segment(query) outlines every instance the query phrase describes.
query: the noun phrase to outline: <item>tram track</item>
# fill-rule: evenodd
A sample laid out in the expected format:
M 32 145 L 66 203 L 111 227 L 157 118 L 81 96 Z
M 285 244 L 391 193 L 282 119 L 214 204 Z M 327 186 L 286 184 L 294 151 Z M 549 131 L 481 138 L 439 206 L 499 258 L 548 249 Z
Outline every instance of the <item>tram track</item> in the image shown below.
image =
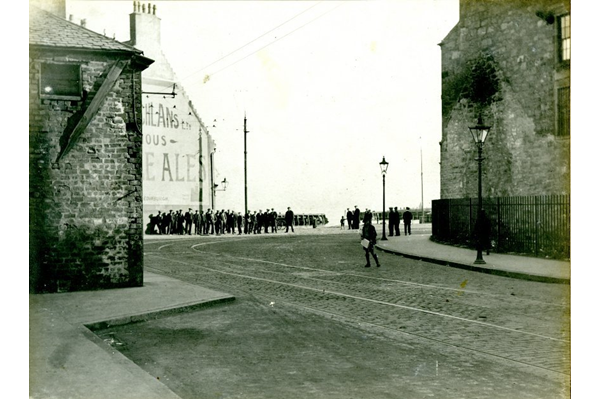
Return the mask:
M 423 312 L 436 312 L 436 309 L 448 309 L 456 313 L 478 316 L 483 312 L 487 314 L 490 319 L 495 307 L 499 307 L 500 303 L 509 301 L 516 306 L 519 302 L 513 298 L 503 299 L 498 296 L 492 296 L 491 300 L 484 297 L 485 293 L 474 291 L 463 291 L 451 288 L 441 288 L 430 285 L 413 285 L 408 282 L 390 279 L 370 277 L 366 275 L 311 269 L 316 275 L 297 275 L 286 270 L 289 265 L 267 262 L 269 267 L 264 270 L 252 265 L 253 276 L 292 285 L 316 287 L 317 291 L 322 290 L 326 292 L 347 294 L 352 295 L 366 286 L 374 294 L 378 295 L 371 300 L 379 301 L 383 304 L 392 303 L 401 303 L 405 306 L 417 305 L 423 296 L 429 296 L 434 303 Z M 514 312 L 509 313 L 505 312 L 502 316 L 506 323 L 517 319 L 522 320 L 527 315 L 523 313 L 518 315 Z M 223 261 L 223 265 L 227 265 L 229 270 L 235 272 L 247 270 L 247 264 L 243 266 Z M 448 291 L 454 296 L 451 304 L 440 304 L 440 296 L 445 297 Z M 270 267 L 274 265 L 283 266 L 284 270 L 277 270 Z M 394 293 L 403 293 L 394 300 L 390 296 Z M 530 317 L 532 321 L 536 321 L 540 318 L 532 314 Z M 485 307 L 472 305 L 475 303 L 486 303 Z M 364 282 L 372 281 L 377 284 L 371 285 Z M 466 297 L 470 297 L 469 301 L 461 301 Z M 381 282 L 386 282 L 385 286 L 378 284 Z M 476 302 L 476 298 L 483 299 Z
M 550 310 L 550 315 L 563 312 L 564 307 L 560 304 L 532 301 L 525 298 L 525 303 L 544 305 L 544 313 L 539 314 L 540 306 L 530 310 L 522 299 L 484 292 L 444 287 L 371 276 L 362 274 L 327 270 L 245 257 L 239 257 L 206 251 L 202 251 L 203 258 L 208 255 L 220 260 L 220 272 L 225 267 L 234 274 L 241 272 L 243 276 L 251 266 L 253 277 L 264 278 L 266 282 L 278 283 L 301 287 L 316 287 L 317 291 L 336 293 L 344 293 L 351 296 L 360 294 L 360 290 L 370 282 L 376 282 L 370 289 L 374 301 L 379 301 L 383 304 L 392 303 L 400 303 L 407 307 L 413 306 L 416 311 L 422 298 L 426 296 L 432 300 L 423 312 L 450 311 L 453 317 L 459 315 L 466 316 L 479 323 L 482 313 L 487 322 L 492 322 L 497 318 L 496 325 L 516 328 L 527 332 L 527 325 L 535 324 L 533 331 L 545 331 L 544 318 L 552 318 L 546 316 Z M 446 292 L 452 294 L 451 303 L 442 303 L 439 298 L 446 296 Z M 290 273 L 289 269 L 309 272 L 309 275 Z M 194 264 L 194 259 L 186 252 L 183 256 Z M 233 260 L 246 263 L 242 265 L 224 261 Z M 560 332 L 563 339 L 571 333 Z M 505 308 L 500 315 L 496 310 L 497 308 Z M 511 303 L 511 308 L 505 305 Z M 530 321 L 524 325 L 523 321 Z M 197 250 L 197 245 L 193 246 Z
M 292 270 L 352 279 L 396 285 L 430 291 L 443 291 L 503 299 L 499 294 L 465 290 L 378 277 L 371 277 L 361 274 L 340 272 L 245 257 L 234 256 L 205 250 L 205 246 L 210 242 L 185 246 L 193 252 L 178 253 L 186 260 L 173 259 L 171 255 L 160 255 L 164 248 L 145 253 L 154 260 L 179 264 L 188 268 L 188 272 L 179 274 L 181 278 L 204 282 L 211 281 L 217 285 L 222 284 L 225 275 L 229 286 L 238 291 L 251 292 L 254 296 L 349 320 L 374 326 L 397 333 L 495 357 L 552 372 L 563 374 L 570 369 L 564 360 L 565 349 L 570 348 L 570 341 L 564 338 L 509 327 L 403 304 L 401 300 L 387 301 L 369 295 L 370 288 L 366 294 L 347 292 L 357 289 L 355 284 L 344 283 L 345 287 L 332 290 L 326 285 L 339 285 L 339 283 L 317 276 L 297 276 L 288 272 Z M 217 260 L 218 269 L 198 264 L 197 255 Z M 541 302 L 536 303 L 561 309 L 564 305 Z M 379 316 L 369 314 L 374 306 L 382 309 Z M 172 274 L 174 273 L 154 266 L 150 268 L 160 273 Z M 534 356 L 524 351 L 531 348 L 537 349 Z M 222 277 L 216 279 L 216 273 Z M 247 267 L 252 262 L 252 268 Z
M 202 254 L 208 254 L 217 257 L 224 257 L 242 261 L 288 268 L 289 269 L 296 269 L 338 277 L 357 277 L 362 279 L 386 283 L 403 285 L 409 287 L 431 290 L 437 290 L 446 291 L 461 295 L 468 294 L 490 297 L 501 298 L 506 302 L 506 296 L 498 294 L 471 290 L 463 288 L 458 288 L 434 285 L 402 280 L 369 276 L 370 275 L 344 272 L 294 265 L 266 260 L 253 258 L 235 256 L 228 254 L 205 251 L 201 251 Z M 529 303 L 543 305 L 560 309 L 566 309 L 569 307 L 565 304 L 542 302 L 542 301 L 527 299 L 520 299 L 520 301 L 525 301 Z M 278 272 L 270 269 L 264 271 L 269 273 Z M 193 245 L 192 249 L 197 250 Z
M 230 254 L 215 252 L 204 250 L 199 251 L 197 247 L 213 244 L 220 244 L 247 239 L 236 239 L 223 239 L 218 241 L 204 242 L 190 246 L 190 249 L 195 253 L 210 255 L 217 257 L 224 257 L 242 261 L 260 263 L 313 272 L 327 274 L 334 274 L 338 276 L 358 277 L 363 279 L 396 284 L 425 289 L 441 290 L 461 294 L 471 294 L 499 298 L 506 302 L 507 297 L 504 295 L 486 292 L 476 291 L 467 289 L 427 284 L 417 282 L 386 278 L 376 277 L 363 274 L 349 273 L 289 264 L 254 258 L 234 256 Z M 569 306 L 561 303 L 550 303 L 526 298 L 522 298 L 518 301 L 543 305 L 560 309 L 569 309 Z M 145 254 L 150 256 L 157 255 L 154 252 L 146 252 Z M 184 253 L 179 252 L 178 255 L 194 254 L 192 253 Z M 160 246 L 157 250 L 163 250 L 166 246 Z M 168 244 L 176 244 L 171 240 Z M 272 273 L 274 271 L 270 270 L 268 272 Z
M 359 296 L 318 288 L 269 279 L 255 276 L 245 275 L 238 273 L 219 270 L 202 267 L 203 268 L 217 273 L 231 275 L 247 279 L 258 280 L 269 283 L 288 286 L 304 290 L 312 291 L 323 294 L 339 296 L 388 306 L 401 308 L 409 310 L 437 316 L 444 318 L 449 318 L 459 320 L 463 322 L 481 325 L 501 330 L 505 330 L 522 334 L 540 337 L 545 339 L 566 342 L 570 342 L 563 339 L 554 338 L 525 331 L 521 331 L 501 326 L 459 317 L 451 315 L 413 307 Z M 165 258 L 162 259 L 174 262 L 190 264 L 182 261 Z M 239 265 L 234 265 L 236 267 L 244 267 Z M 233 265 L 228 262 L 227 265 Z

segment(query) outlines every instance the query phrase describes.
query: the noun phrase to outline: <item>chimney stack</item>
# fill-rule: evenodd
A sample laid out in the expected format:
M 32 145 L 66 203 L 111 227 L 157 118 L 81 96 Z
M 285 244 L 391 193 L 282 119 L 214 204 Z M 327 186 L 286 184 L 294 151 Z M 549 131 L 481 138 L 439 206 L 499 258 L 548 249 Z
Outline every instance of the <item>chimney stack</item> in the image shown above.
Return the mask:
M 133 7 L 134 11 L 130 15 L 130 44 L 139 48 L 150 51 L 150 49 L 160 46 L 160 19 L 156 15 L 156 5 L 151 3 L 143 4 L 139 1 L 133 1 Z

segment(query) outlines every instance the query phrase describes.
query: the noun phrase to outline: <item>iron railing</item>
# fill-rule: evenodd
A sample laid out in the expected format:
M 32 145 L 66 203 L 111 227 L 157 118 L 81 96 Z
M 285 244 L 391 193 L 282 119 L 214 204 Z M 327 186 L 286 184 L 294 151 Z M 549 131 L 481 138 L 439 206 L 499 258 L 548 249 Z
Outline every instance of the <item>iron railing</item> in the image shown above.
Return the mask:
M 532 255 L 556 259 L 570 259 L 570 195 L 548 195 L 546 196 L 531 196 L 483 198 L 483 207 L 492 224 L 491 238 L 494 251 L 501 253 L 512 253 Z M 471 247 L 475 246 L 474 228 L 477 214 L 477 199 L 441 199 L 432 201 L 432 235 L 435 240 Z

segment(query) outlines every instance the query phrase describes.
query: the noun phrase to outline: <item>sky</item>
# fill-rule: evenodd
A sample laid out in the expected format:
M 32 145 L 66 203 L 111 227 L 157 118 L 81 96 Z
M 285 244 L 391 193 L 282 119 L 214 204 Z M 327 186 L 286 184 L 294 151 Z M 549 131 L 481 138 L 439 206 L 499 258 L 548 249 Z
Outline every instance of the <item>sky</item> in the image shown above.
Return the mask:
M 161 39 L 163 51 L 217 144 L 215 181 L 228 180 L 229 186 L 225 192 L 217 192 L 217 208 L 244 210 L 244 114 L 247 118 L 247 145 L 248 207 L 252 210 L 271 208 L 281 212 L 290 207 L 297 213 L 325 213 L 329 220 L 337 223 L 347 208 L 381 210 L 383 206 L 383 182 L 379 164 L 384 156 L 389 165 L 386 181 L 386 206 L 420 208 L 422 196 L 426 209 L 439 195 L 439 142 L 441 138 L 441 53 L 438 44 L 458 21 L 458 0 L 396 0 L 386 1 L 154 1 L 161 24 Z M 74 22 L 86 18 L 88 28 L 121 41 L 129 40 L 129 15 L 133 10 L 133 1 L 67 0 L 67 15 L 72 14 Z

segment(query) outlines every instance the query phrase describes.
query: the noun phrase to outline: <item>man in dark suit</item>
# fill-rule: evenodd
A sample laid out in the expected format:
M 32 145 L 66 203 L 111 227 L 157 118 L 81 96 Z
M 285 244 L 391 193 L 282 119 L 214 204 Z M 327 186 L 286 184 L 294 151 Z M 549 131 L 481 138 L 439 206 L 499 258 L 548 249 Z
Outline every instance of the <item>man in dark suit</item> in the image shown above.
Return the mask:
M 256 215 L 256 211 L 255 211 L 250 214 L 250 216 L 249 231 L 247 232 L 255 234 L 256 232 L 256 221 L 257 217 Z
M 175 234 L 177 234 L 177 224 L 178 212 L 176 209 L 172 214 L 170 230 L 170 233 L 174 235 Z
M 367 221 L 367 220 L 372 223 L 372 219 L 373 215 L 370 209 L 368 208 L 366 208 L 365 211 L 363 218 L 363 223 Z
M 394 210 L 391 206 L 390 208 L 390 211 L 388 211 L 388 219 L 389 217 L 388 226 L 388 232 L 389 232 L 388 236 L 394 236 L 394 226 L 396 222 L 396 214 L 394 214 Z
M 359 229 L 360 219 L 360 210 L 356 205 L 355 208 L 353 216 L 353 229 Z
M 199 234 L 200 220 L 200 215 L 198 212 L 198 210 L 196 210 L 192 216 L 192 221 L 194 228 L 194 234 L 198 235 Z
M 220 235 L 222 232 L 222 225 L 223 221 L 222 214 L 222 210 L 220 210 L 216 209 L 214 214 L 215 234 L 216 235 Z
M 155 234 L 155 226 L 157 222 L 157 217 L 152 214 L 150 214 L 149 217 L 149 223 L 147 224 L 147 228 L 145 232 L 147 234 Z
M 185 216 L 181 209 L 179 210 L 177 214 L 177 226 L 176 230 L 177 234 L 182 235 L 184 234 L 184 228 Z
M 255 233 L 261 234 L 264 216 L 263 215 L 262 210 L 259 210 L 257 214 L 256 213 L 256 218 Z
M 413 217 L 409 207 L 406 207 L 406 211 L 403 214 L 403 219 L 404 225 L 405 235 L 411 235 L 411 224 Z
M 173 220 L 173 210 L 169 210 L 169 213 L 163 215 L 163 219 L 161 222 L 161 232 L 163 235 L 167 235 L 171 233 L 171 223 Z
M 184 217 L 185 223 L 185 234 L 191 235 L 192 229 L 192 225 L 193 217 L 192 210 L 190 207 L 189 210 L 185 213 Z
M 293 222 L 294 218 L 294 214 L 290 207 L 288 207 L 286 212 L 285 214 L 286 230 L 286 234 L 291 226 L 292 232 L 294 232 Z
M 397 207 L 394 207 L 395 220 L 394 221 L 394 228 L 396 235 L 397 236 L 401 236 L 399 227 L 400 223 L 400 212 L 399 212 Z
M 246 211 L 244 215 L 244 234 L 246 234 L 250 233 L 251 228 L 250 227 L 250 212 L 248 211 Z
M 227 233 L 235 233 L 234 227 L 235 221 L 235 217 L 233 211 L 227 210 L 226 214 L 226 229 Z
M 271 233 L 276 233 L 277 231 L 277 212 L 272 208 L 270 214 Z
M 241 235 L 242 233 L 243 220 L 243 216 L 242 216 L 241 212 L 238 212 L 236 219 L 238 231 L 238 235 Z
M 211 209 L 208 209 L 205 215 L 205 224 L 204 233 L 207 234 L 214 234 L 214 218 L 213 213 Z
M 352 211 L 348 210 L 350 209 L 348 208 L 346 213 L 346 217 L 348 225 L 348 230 L 353 229 L 353 215 Z

